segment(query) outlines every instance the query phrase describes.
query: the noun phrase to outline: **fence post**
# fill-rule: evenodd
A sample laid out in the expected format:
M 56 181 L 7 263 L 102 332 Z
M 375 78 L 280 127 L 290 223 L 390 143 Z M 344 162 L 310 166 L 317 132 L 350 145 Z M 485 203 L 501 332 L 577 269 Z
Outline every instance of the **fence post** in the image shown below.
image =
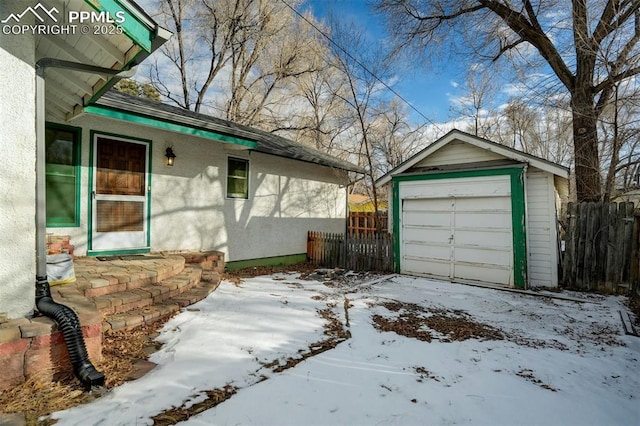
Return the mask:
M 567 225 L 565 231 L 565 249 L 563 267 L 563 279 L 565 287 L 571 287 L 575 286 L 573 268 L 575 261 L 575 233 L 576 211 L 575 203 L 569 202 L 567 205 Z
M 563 272 L 563 283 L 565 287 L 578 290 L 596 290 L 609 293 L 629 292 L 640 277 L 640 271 L 635 270 L 635 256 L 638 240 L 636 220 L 634 216 L 634 208 L 632 203 L 590 203 L 569 203 L 567 207 L 567 222 L 565 251 L 562 268 Z
M 327 233 L 308 231 L 307 239 L 307 251 L 309 260 L 320 266 L 329 267 L 339 267 L 354 270 L 371 270 L 393 272 L 394 265 L 392 244 L 393 240 L 389 234 L 351 234 Z
M 634 214 L 634 227 L 632 232 L 633 236 L 632 249 L 632 264 L 630 280 L 631 286 L 631 292 L 635 293 L 635 296 L 640 296 L 640 214 Z
M 309 261 L 313 261 L 313 248 L 314 244 L 313 237 L 313 231 L 308 231 L 307 236 L 307 260 Z
M 622 211 L 623 221 L 623 236 L 621 253 L 622 255 L 621 281 L 618 285 L 627 292 L 631 287 L 632 248 L 634 221 L 634 210 L 633 203 L 628 202 L 624 203 L 621 203 L 620 207 Z M 621 289 L 619 287 L 616 292 Z

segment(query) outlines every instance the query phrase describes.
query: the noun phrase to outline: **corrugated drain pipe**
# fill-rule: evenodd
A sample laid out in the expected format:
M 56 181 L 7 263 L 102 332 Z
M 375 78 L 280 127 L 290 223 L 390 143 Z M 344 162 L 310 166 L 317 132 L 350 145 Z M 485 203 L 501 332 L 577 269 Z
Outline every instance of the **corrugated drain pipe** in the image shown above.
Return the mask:
M 48 67 L 62 68 L 82 72 L 107 75 L 123 78 L 133 76 L 135 70 L 121 72 L 106 68 L 49 58 L 44 58 L 36 61 L 36 256 L 36 278 L 35 301 L 38 311 L 44 315 L 55 320 L 63 335 L 73 368 L 74 374 L 89 392 L 93 386 L 103 386 L 106 378 L 90 363 L 80 323 L 76 314 L 72 309 L 53 300 L 47 276 L 46 253 L 46 178 L 45 173 L 46 155 L 45 132 L 45 72 Z

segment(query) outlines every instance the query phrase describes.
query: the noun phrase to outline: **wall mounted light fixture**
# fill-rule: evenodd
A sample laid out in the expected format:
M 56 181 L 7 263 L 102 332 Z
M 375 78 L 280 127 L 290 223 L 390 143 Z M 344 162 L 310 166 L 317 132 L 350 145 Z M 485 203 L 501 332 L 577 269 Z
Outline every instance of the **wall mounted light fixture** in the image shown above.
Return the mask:
M 166 165 L 168 166 L 172 166 L 174 165 L 174 161 L 176 157 L 175 153 L 173 151 L 172 146 L 168 147 L 167 146 L 165 156 L 167 160 L 166 161 Z

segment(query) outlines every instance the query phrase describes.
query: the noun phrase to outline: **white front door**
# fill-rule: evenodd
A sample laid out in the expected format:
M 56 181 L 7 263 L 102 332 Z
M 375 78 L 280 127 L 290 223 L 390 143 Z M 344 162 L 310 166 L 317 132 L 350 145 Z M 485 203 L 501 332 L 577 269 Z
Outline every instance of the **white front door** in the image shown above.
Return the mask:
M 92 193 L 92 206 L 91 247 L 92 251 L 144 249 L 148 248 L 148 163 L 149 146 L 147 143 L 108 136 L 95 135 L 94 139 L 93 153 L 94 175 Z

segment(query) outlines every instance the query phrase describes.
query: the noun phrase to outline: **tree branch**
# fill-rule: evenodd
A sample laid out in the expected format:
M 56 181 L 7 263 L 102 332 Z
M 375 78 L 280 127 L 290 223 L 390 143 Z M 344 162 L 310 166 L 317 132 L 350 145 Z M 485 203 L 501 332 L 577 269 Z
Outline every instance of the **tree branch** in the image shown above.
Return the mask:
M 595 86 L 593 90 L 594 94 L 596 94 L 604 90 L 609 86 L 612 86 L 630 77 L 640 74 L 640 66 L 638 67 L 630 68 L 618 74 L 609 77 L 605 80 Z
M 608 0 L 604 8 L 600 18 L 593 33 L 593 40 L 596 44 L 600 44 L 615 28 L 612 24 L 613 19 L 619 6 L 619 0 Z
M 525 15 L 509 7 L 497 0 L 477 0 L 484 6 L 500 17 L 509 27 L 525 41 L 533 45 L 547 62 L 564 85 L 571 91 L 575 84 L 575 78 L 573 74 L 562 58 L 560 54 L 549 38 L 539 26 L 537 19 L 535 23 L 531 23 Z
M 526 42 L 527 41 L 521 38 L 509 44 L 503 44 L 502 40 L 501 43 L 500 41 L 501 46 L 498 53 L 492 58 L 492 62 L 496 62 L 503 54 L 512 49 L 513 49 L 519 45 Z

